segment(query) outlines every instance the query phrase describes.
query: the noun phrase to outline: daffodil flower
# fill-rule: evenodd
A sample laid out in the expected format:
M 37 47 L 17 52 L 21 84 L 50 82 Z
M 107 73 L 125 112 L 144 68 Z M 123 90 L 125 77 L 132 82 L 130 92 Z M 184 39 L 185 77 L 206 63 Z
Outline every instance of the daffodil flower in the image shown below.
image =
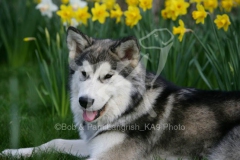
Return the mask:
M 177 11 L 179 15 L 183 15 L 187 14 L 187 8 L 191 5 L 189 3 L 184 1 L 185 0 L 178 0 L 174 3 L 176 3 L 176 11 Z
M 104 4 L 106 4 L 108 10 L 109 10 L 113 9 L 114 5 L 115 3 L 116 5 L 116 0 L 102 0 L 101 2 Z
M 209 10 L 212 14 L 215 8 L 216 9 L 218 6 L 218 0 L 204 0 L 204 3 L 203 4 L 206 10 Z
M 140 4 L 139 5 L 145 12 L 147 9 L 151 9 L 152 7 L 152 0 L 139 0 Z
M 119 23 L 121 19 L 121 17 L 123 14 L 123 13 L 119 5 L 117 4 L 115 4 L 114 9 L 115 10 L 111 10 L 110 14 L 111 12 L 111 18 L 116 18 L 116 23 Z
M 42 0 L 41 3 L 39 3 L 36 7 L 37 10 L 38 8 L 43 16 L 45 15 L 49 17 L 50 19 L 52 16 L 52 12 L 53 12 L 57 11 L 58 7 L 51 1 L 53 0 Z
M 234 6 L 234 4 L 233 0 L 222 0 L 221 3 L 222 8 L 227 12 L 230 12 L 231 11 L 233 6 Z
M 161 13 L 162 17 L 165 19 L 173 19 L 171 20 L 175 21 L 179 15 L 178 12 L 177 13 L 175 9 L 168 8 L 166 8 L 162 10 Z
M 131 28 L 138 23 L 138 21 L 142 19 L 142 17 L 140 13 L 140 11 L 138 7 L 130 6 L 129 6 L 127 11 L 125 11 L 124 15 L 126 16 L 126 20 L 125 21 L 126 25 L 131 27 Z
M 57 16 L 58 14 L 61 18 L 64 24 L 68 23 L 68 24 L 72 23 L 72 19 L 74 16 L 74 12 L 71 5 L 65 6 L 67 5 L 62 5 L 61 4 L 60 9 L 61 10 L 57 11 Z
M 197 24 L 200 23 L 204 24 L 204 19 L 206 18 L 207 14 L 207 13 L 202 5 L 198 4 L 197 7 L 197 11 L 193 11 L 192 16 L 196 21 Z
M 178 35 L 179 33 L 179 37 L 178 38 L 180 42 L 181 42 L 185 33 L 191 31 L 190 29 L 186 29 L 183 21 L 180 19 L 179 22 L 179 26 L 177 27 L 173 27 L 173 33 L 174 35 Z
M 88 7 L 86 6 L 83 8 L 79 8 L 75 13 L 75 17 L 77 21 L 84 24 L 85 25 L 87 25 L 87 18 L 88 20 L 91 16 L 88 12 Z
M 187 14 L 187 9 L 190 5 L 189 3 L 184 1 L 185 0 L 168 0 L 166 1 L 165 2 L 165 9 L 163 9 L 161 13 L 163 18 L 167 18 L 171 19 L 175 21 L 176 20 L 178 16 Z
M 165 19 L 170 18 L 168 15 L 169 15 L 167 9 L 163 9 L 161 12 L 162 17 Z
M 109 14 L 106 10 L 107 8 L 105 4 L 100 5 L 99 3 L 95 3 L 94 9 L 93 7 L 92 10 L 91 9 L 93 16 L 92 20 L 94 21 L 98 20 L 102 25 L 104 23 L 106 18 L 109 17 Z
M 218 30 L 219 29 L 223 28 L 225 32 L 226 31 L 227 31 L 229 26 L 231 23 L 229 18 L 228 15 L 224 14 L 222 15 L 217 15 L 217 17 L 214 21 L 214 22 L 217 26 Z

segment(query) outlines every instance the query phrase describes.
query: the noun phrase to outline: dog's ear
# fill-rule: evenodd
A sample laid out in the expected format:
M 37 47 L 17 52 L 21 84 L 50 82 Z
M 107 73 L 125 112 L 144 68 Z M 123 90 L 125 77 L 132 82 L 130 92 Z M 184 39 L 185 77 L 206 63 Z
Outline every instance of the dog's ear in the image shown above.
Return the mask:
M 139 45 L 136 38 L 131 36 L 132 37 L 127 37 L 122 39 L 118 41 L 113 45 L 110 48 L 111 52 L 113 52 L 117 58 L 121 60 L 122 61 L 130 61 L 130 62 L 133 67 L 137 65 L 139 61 L 140 56 L 140 52 Z
M 81 32 L 77 29 L 73 27 L 70 26 L 67 31 L 67 44 L 69 51 L 69 56 L 70 60 L 74 60 L 76 56 L 82 54 L 83 50 L 88 47 L 92 44 L 92 38 L 89 37 Z

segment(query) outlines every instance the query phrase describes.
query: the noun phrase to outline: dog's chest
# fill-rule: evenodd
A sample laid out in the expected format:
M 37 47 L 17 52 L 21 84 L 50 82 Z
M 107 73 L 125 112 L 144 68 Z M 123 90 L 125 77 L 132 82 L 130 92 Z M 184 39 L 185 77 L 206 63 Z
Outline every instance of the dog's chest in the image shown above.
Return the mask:
M 81 132 L 83 133 L 80 133 L 85 135 L 83 136 L 87 139 L 89 139 L 95 135 L 95 134 L 98 130 L 98 126 L 94 124 L 84 123 L 83 124 L 83 130 Z

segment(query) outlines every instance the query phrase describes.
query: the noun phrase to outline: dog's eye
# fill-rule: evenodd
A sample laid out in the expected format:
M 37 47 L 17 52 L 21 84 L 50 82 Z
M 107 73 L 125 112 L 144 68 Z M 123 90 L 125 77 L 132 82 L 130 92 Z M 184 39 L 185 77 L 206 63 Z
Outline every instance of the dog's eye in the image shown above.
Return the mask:
M 114 75 L 108 74 L 106 75 L 105 75 L 104 79 L 107 80 L 105 79 L 109 79 Z
M 88 75 L 85 71 L 81 71 L 81 76 L 79 77 L 80 79 L 80 81 L 86 81 L 84 80 L 88 79 L 89 76 Z
M 84 77 L 86 77 L 86 73 L 87 72 L 83 71 L 81 72 Z

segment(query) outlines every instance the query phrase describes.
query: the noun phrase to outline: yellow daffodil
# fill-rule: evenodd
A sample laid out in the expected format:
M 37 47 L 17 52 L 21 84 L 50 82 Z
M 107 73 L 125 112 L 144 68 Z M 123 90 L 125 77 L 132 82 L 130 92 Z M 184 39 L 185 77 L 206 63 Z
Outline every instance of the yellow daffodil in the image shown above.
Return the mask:
M 233 0 L 222 0 L 221 3 L 222 8 L 227 12 L 230 12 L 231 11 L 233 6 L 234 6 L 234 4 Z
M 223 28 L 225 32 L 226 31 L 227 31 L 229 26 L 231 23 L 229 18 L 227 14 L 222 14 L 224 15 L 217 15 L 217 17 L 214 21 L 214 22 L 217 26 L 218 30 L 219 29 Z
M 116 0 L 102 0 L 102 3 L 105 4 L 106 4 L 108 10 L 109 10 L 113 9 L 114 5 L 115 3 L 116 5 Z
M 210 11 L 212 14 L 215 8 L 216 9 L 218 6 L 218 0 L 204 0 L 204 5 L 205 9 Z
M 165 3 L 165 10 L 164 8 L 161 12 L 163 18 L 168 18 L 174 20 L 176 20 L 179 15 L 185 15 L 187 12 L 187 8 L 188 8 L 190 4 L 189 3 L 184 1 L 185 0 L 166 0 Z
M 84 23 L 82 24 L 87 25 L 87 18 L 88 20 L 91 16 L 88 12 L 88 7 L 87 6 L 83 8 L 79 8 L 75 13 L 75 16 L 76 20 L 80 23 Z
M 179 25 L 181 25 L 177 27 L 173 27 L 173 33 L 174 35 L 178 35 L 179 33 L 179 37 L 178 38 L 180 42 L 182 41 L 184 33 L 186 32 L 186 30 L 184 26 L 184 22 L 181 20 L 179 20 Z
M 127 26 L 130 26 L 131 28 L 138 23 L 138 21 L 142 19 L 142 17 L 140 13 L 140 11 L 138 7 L 130 6 L 129 5 L 127 12 L 126 10 L 124 14 L 126 17 L 126 21 L 125 21 Z
M 91 9 L 93 16 L 92 20 L 94 21 L 98 20 L 102 25 L 104 23 L 107 17 L 109 17 L 109 14 L 106 10 L 107 8 L 105 4 L 100 5 L 99 3 L 95 3 L 94 8 Z
M 165 3 L 165 7 L 161 12 L 162 17 L 165 19 L 169 19 L 176 20 L 178 16 L 177 12 L 176 11 L 175 6 L 176 6 L 174 2 L 176 1 L 172 0 L 166 0 Z
M 151 9 L 152 7 L 152 0 L 139 0 L 140 4 L 139 5 L 145 12 L 147 9 Z
M 60 9 L 61 10 L 57 11 L 57 16 L 58 14 L 61 18 L 64 24 L 65 23 L 69 23 L 70 25 L 71 21 L 71 20 L 74 16 L 74 12 L 72 8 L 72 6 L 68 5 L 69 6 L 63 5 L 62 6 L 61 4 Z
M 170 18 L 168 17 L 168 13 L 167 9 L 163 9 L 161 12 L 162 17 L 165 19 Z
M 137 6 L 139 2 L 139 0 L 126 0 L 126 2 L 128 5 L 129 6 Z
M 207 13 L 202 5 L 198 4 L 197 7 L 197 11 L 193 11 L 192 13 L 192 17 L 195 19 L 197 24 L 200 23 L 204 24 L 204 19 L 206 18 L 207 14 Z
M 164 19 L 171 19 L 175 21 L 177 19 L 178 15 L 179 14 L 175 11 L 177 10 L 173 10 L 169 8 L 165 8 L 165 9 L 161 11 L 161 14 Z
M 111 10 L 110 14 L 111 13 L 110 17 L 112 18 L 116 18 L 116 23 L 119 23 L 121 19 L 121 17 L 123 14 L 123 13 L 119 5 L 117 4 L 114 5 L 114 10 Z
M 69 0 L 61 0 L 62 3 L 65 4 L 69 3 Z
M 176 3 L 176 9 L 179 15 L 183 15 L 187 14 L 187 8 L 191 5 L 189 3 L 184 1 L 185 0 L 177 0 Z

